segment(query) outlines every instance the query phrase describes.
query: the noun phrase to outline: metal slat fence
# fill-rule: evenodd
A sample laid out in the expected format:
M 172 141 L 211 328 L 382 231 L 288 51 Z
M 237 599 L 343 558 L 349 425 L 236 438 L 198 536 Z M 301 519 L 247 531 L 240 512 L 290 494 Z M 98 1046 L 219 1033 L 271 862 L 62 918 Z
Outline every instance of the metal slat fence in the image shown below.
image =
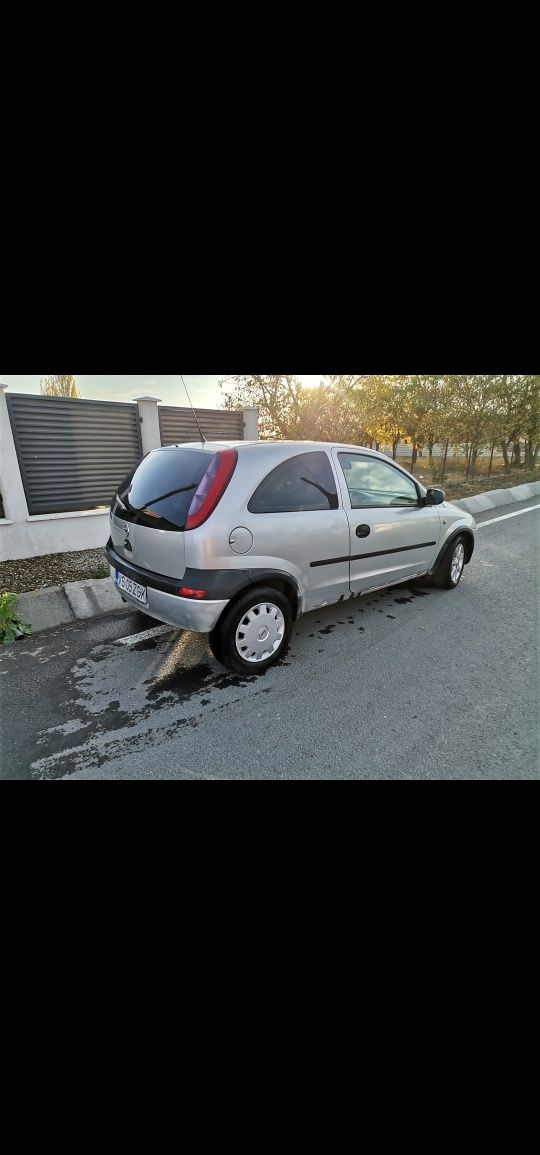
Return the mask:
M 137 406 L 133 404 L 10 393 L 6 398 L 20 470 L 30 515 L 86 510 L 109 504 L 115 489 L 142 457 L 141 433 Z
M 196 422 L 191 409 L 187 407 L 159 406 L 159 416 L 162 446 L 200 440 Z M 209 440 L 242 440 L 244 436 L 243 415 L 241 411 L 214 410 L 213 409 L 195 409 L 204 436 Z

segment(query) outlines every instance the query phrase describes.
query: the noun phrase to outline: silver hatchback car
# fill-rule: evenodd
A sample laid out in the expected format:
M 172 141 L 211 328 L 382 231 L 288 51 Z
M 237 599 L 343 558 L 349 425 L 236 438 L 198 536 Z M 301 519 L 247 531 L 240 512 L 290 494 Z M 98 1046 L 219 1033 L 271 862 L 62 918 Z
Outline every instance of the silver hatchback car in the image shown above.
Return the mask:
M 261 672 L 285 654 L 295 618 L 302 613 L 425 575 L 448 590 L 456 587 L 474 550 L 474 518 L 446 501 L 443 489 L 425 488 L 404 469 L 380 453 L 356 446 L 316 442 L 258 441 L 176 445 L 151 451 L 119 488 L 110 507 L 111 536 L 106 548 L 112 576 L 124 599 L 157 620 L 185 629 L 207 633 L 213 653 L 227 668 L 243 672 Z

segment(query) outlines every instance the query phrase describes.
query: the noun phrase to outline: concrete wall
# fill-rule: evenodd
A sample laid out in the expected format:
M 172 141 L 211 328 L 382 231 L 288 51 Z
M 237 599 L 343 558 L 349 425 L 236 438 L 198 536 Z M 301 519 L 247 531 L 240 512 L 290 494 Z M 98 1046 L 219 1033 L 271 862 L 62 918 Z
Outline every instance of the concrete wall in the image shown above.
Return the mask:
M 99 548 L 105 545 L 109 535 L 109 519 L 108 512 L 96 511 L 84 511 L 80 513 L 59 514 L 31 517 L 19 522 L 0 521 L 0 561 L 21 559 L 29 557 Z
M 46 514 L 30 516 L 20 473 L 18 460 L 5 395 L 6 386 L 0 384 L 0 491 L 3 500 L 4 518 L 0 518 L 0 561 L 20 559 L 35 556 L 100 548 L 105 545 L 109 535 L 109 510 L 100 509 L 77 512 Z M 148 394 L 134 398 L 138 406 L 144 455 L 161 445 L 158 406 L 159 399 Z M 244 411 L 244 440 L 258 439 L 258 410 L 249 409 Z

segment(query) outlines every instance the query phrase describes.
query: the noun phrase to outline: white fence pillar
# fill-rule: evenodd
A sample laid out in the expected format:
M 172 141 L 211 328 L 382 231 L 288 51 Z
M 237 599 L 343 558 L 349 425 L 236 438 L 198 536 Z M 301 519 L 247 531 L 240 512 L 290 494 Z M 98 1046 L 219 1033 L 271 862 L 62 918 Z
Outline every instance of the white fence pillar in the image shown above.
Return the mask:
M 21 522 L 26 523 L 29 513 L 18 461 L 5 395 L 6 385 L 0 384 L 0 491 L 2 495 L 5 520 L 12 523 Z
M 143 455 L 145 455 L 154 449 L 161 447 L 161 438 L 159 420 L 158 402 L 162 400 L 149 394 L 136 396 L 133 400 L 137 403 L 141 425 L 141 432 Z
M 258 407 L 251 407 L 243 409 L 244 440 L 252 441 L 259 439 L 258 428 Z

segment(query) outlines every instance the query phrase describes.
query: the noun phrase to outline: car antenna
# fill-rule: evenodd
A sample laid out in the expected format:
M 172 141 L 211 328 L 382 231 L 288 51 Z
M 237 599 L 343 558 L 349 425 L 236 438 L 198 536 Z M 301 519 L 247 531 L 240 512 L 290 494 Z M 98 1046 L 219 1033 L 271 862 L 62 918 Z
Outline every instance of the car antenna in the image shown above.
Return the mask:
M 206 438 L 205 438 L 198 420 L 196 412 L 194 408 L 183 377 L 184 376 L 180 375 L 191 408 L 198 428 L 201 439 L 201 443 L 203 447 L 206 442 Z

